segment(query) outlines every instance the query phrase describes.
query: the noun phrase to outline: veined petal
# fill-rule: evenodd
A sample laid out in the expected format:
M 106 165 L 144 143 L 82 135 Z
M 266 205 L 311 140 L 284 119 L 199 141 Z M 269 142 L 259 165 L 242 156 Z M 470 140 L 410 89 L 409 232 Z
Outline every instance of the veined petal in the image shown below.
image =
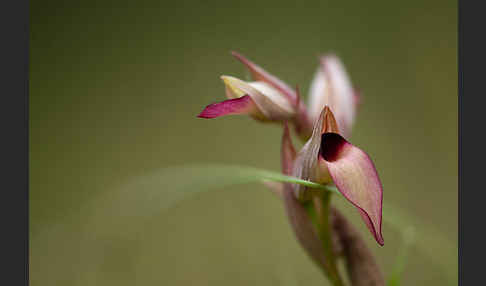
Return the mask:
M 315 75 L 310 87 L 309 102 L 309 115 L 315 120 L 324 106 L 328 105 L 333 111 L 342 135 L 347 138 L 350 134 L 351 129 L 356 113 L 356 92 L 353 87 L 344 66 L 337 56 L 333 55 L 327 55 L 320 58 L 320 65 Z
M 332 112 L 328 106 L 325 106 L 314 125 L 312 134 L 310 139 L 308 140 L 299 153 L 296 159 L 293 170 L 293 176 L 298 178 L 323 184 L 331 182 L 331 178 L 328 172 L 326 165 L 319 164 L 318 159 L 321 146 L 321 135 L 326 132 L 339 132 L 337 124 Z M 297 198 L 304 201 L 311 198 L 310 192 L 308 192 L 306 187 L 299 185 L 295 187 L 294 191 Z
M 293 117 L 295 113 L 293 106 L 289 102 L 278 90 L 263 82 L 252 82 L 248 83 L 234 77 L 226 76 L 221 77 L 226 86 L 226 94 L 229 99 L 238 98 L 245 95 L 249 95 L 257 107 L 257 108 L 260 113 L 253 117 L 257 119 L 267 121 L 279 121 L 286 120 Z
M 197 117 L 204 118 L 214 118 L 226 115 L 241 114 L 251 114 L 257 112 L 257 107 L 253 101 L 250 96 L 246 95 L 241 97 L 227 100 L 218 103 L 214 103 L 207 106 L 205 108 Z
M 323 133 L 321 142 L 320 157 L 327 167 L 334 183 L 343 196 L 359 209 L 360 214 L 366 225 L 377 241 L 380 245 L 384 244 L 381 227 L 382 225 L 382 206 L 383 192 L 382 185 L 377 172 L 373 163 L 368 155 L 360 149 L 354 146 L 347 141 L 340 135 L 336 133 Z
M 269 73 L 262 68 L 246 58 L 242 55 L 234 51 L 233 50 L 232 55 L 245 65 L 251 73 L 254 80 L 259 81 L 265 82 L 279 91 L 291 101 L 289 102 L 295 103 L 297 98 L 295 91 L 291 88 L 284 82 L 273 75 Z

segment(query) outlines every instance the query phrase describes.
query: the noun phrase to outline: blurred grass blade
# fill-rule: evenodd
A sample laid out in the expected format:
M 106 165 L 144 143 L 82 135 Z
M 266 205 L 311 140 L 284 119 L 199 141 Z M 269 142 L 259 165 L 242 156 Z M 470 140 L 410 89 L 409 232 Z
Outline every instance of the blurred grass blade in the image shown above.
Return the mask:
M 386 202 L 383 207 L 383 218 L 385 223 L 399 231 L 405 230 L 409 227 L 413 227 L 415 235 L 415 240 L 414 244 L 420 251 L 420 253 L 426 256 L 443 270 L 443 274 L 451 285 L 457 285 L 458 281 L 458 246 L 450 241 L 447 236 L 440 232 L 434 225 L 427 223 L 426 219 L 416 217 L 402 208 Z
M 45 227 L 40 233 L 31 233 L 32 243 L 44 247 L 49 243 L 51 237 L 60 235 L 74 225 L 79 225 L 83 226 L 82 232 L 86 233 L 86 242 L 93 251 L 81 253 L 86 261 L 92 261 L 93 257 L 103 253 L 95 250 L 103 245 L 95 245 L 96 241 L 105 241 L 107 237 L 113 237 L 131 240 L 141 234 L 147 222 L 154 218 L 159 214 L 188 198 L 212 190 L 222 190 L 230 186 L 268 181 L 285 182 L 294 183 L 325 190 L 340 194 L 334 186 L 325 186 L 291 177 L 276 172 L 249 167 L 241 166 L 214 164 L 200 164 L 166 168 L 149 173 L 138 177 L 117 187 L 112 188 L 93 198 L 91 202 L 73 211 L 72 215 L 61 217 L 58 222 L 49 227 Z M 457 246 L 450 242 L 446 236 L 435 230 L 433 226 L 427 225 L 423 219 L 419 220 L 386 200 L 383 207 L 383 220 L 399 232 L 412 226 L 416 231 L 416 247 L 430 259 L 442 267 L 444 274 L 453 283 L 457 283 Z M 394 275 L 398 276 L 403 273 L 407 255 L 401 254 Z M 64 252 L 70 254 L 68 247 Z

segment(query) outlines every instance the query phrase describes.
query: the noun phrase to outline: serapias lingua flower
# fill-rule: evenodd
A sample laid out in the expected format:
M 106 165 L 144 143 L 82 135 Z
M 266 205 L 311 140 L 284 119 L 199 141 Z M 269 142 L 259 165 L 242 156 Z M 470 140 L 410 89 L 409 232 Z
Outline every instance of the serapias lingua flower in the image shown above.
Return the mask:
M 359 94 L 353 87 L 342 62 L 333 54 L 324 55 L 320 59 L 320 63 L 310 87 L 308 107 L 302 101 L 297 89 L 293 89 L 283 81 L 271 74 L 242 55 L 236 52 L 231 53 L 246 66 L 255 81 L 248 82 L 229 76 L 221 76 L 225 85 L 227 100 L 209 105 L 197 116 L 203 118 L 214 118 L 226 115 L 247 114 L 259 121 L 274 122 L 282 122 L 286 120 L 293 123 L 298 134 L 305 141 L 311 136 L 313 124 L 324 106 L 328 105 L 335 113 L 336 118 L 341 128 L 343 137 L 348 138 L 356 113 L 356 106 L 359 100 Z
M 230 76 L 220 76 L 225 85 L 227 100 L 209 105 L 197 116 L 201 118 L 214 118 L 226 115 L 246 114 L 259 121 L 281 123 L 284 121 L 289 121 L 293 123 L 299 135 L 305 140 L 310 135 L 312 123 L 308 117 L 306 107 L 301 100 L 298 92 L 284 82 L 236 52 L 231 53 L 247 67 L 255 81 L 251 82 L 247 82 Z
M 228 100 L 207 106 L 198 117 L 211 118 L 231 114 L 248 114 L 257 120 L 277 122 L 289 121 L 293 123 L 298 134 L 306 143 L 292 164 L 292 175 L 298 178 L 324 184 L 334 183 L 341 194 L 356 207 L 369 230 L 380 245 L 384 243 L 381 228 L 383 188 L 373 163 L 367 154 L 347 141 L 355 118 L 359 97 L 351 82 L 341 61 L 334 55 L 327 55 L 320 58 L 320 64 L 316 72 L 310 88 L 308 108 L 303 104 L 297 92 L 279 79 L 239 54 L 233 53 L 251 72 L 255 82 L 249 83 L 230 77 L 222 77 L 225 83 Z M 313 195 L 310 190 L 299 185 L 294 185 L 294 195 L 301 201 L 307 200 Z
M 229 76 L 220 76 L 226 87 L 226 95 L 228 99 L 222 102 L 208 105 L 199 115 L 199 117 L 206 118 L 213 118 L 225 115 L 236 114 L 248 114 L 258 121 L 280 121 L 287 120 L 293 117 L 295 113 L 294 107 L 290 103 L 280 92 L 264 82 L 260 81 L 250 82 L 246 82 L 237 78 Z
M 382 233 L 382 212 L 383 190 L 382 185 L 375 167 L 369 156 L 362 150 L 348 142 L 340 133 L 337 121 L 329 107 L 325 106 L 314 126 L 312 135 L 298 154 L 293 165 L 292 176 L 322 184 L 334 183 L 341 194 L 356 207 L 369 230 L 380 245 L 384 244 Z M 295 196 L 302 201 L 309 200 L 312 195 L 310 190 L 300 185 L 294 185 Z

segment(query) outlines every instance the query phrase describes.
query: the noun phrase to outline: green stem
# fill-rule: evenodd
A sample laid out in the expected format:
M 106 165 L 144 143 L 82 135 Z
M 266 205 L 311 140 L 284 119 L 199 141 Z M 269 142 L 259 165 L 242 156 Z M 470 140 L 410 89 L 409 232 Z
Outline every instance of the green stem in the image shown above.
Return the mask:
M 330 221 L 330 201 L 331 195 L 328 191 L 319 196 L 315 196 L 314 200 L 315 204 L 316 212 L 319 218 L 318 221 L 318 229 L 319 235 L 323 243 L 323 246 L 328 263 L 328 266 L 326 270 L 329 278 L 334 286 L 343 286 L 344 284 L 339 274 L 337 267 L 336 258 L 333 250 L 332 239 L 332 227 Z

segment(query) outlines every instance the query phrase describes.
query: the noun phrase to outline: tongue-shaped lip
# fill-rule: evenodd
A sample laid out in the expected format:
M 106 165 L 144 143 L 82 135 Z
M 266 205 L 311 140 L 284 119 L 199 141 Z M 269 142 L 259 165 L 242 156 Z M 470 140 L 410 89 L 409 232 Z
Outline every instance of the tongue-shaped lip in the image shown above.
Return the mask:
M 337 133 L 329 132 L 321 134 L 321 144 L 319 154 L 319 161 L 325 164 L 334 183 L 340 192 L 349 201 L 357 208 L 366 225 L 377 241 L 380 245 L 384 244 L 381 228 L 382 220 L 382 211 L 383 189 L 375 167 L 369 156 L 363 151 L 350 143 Z

